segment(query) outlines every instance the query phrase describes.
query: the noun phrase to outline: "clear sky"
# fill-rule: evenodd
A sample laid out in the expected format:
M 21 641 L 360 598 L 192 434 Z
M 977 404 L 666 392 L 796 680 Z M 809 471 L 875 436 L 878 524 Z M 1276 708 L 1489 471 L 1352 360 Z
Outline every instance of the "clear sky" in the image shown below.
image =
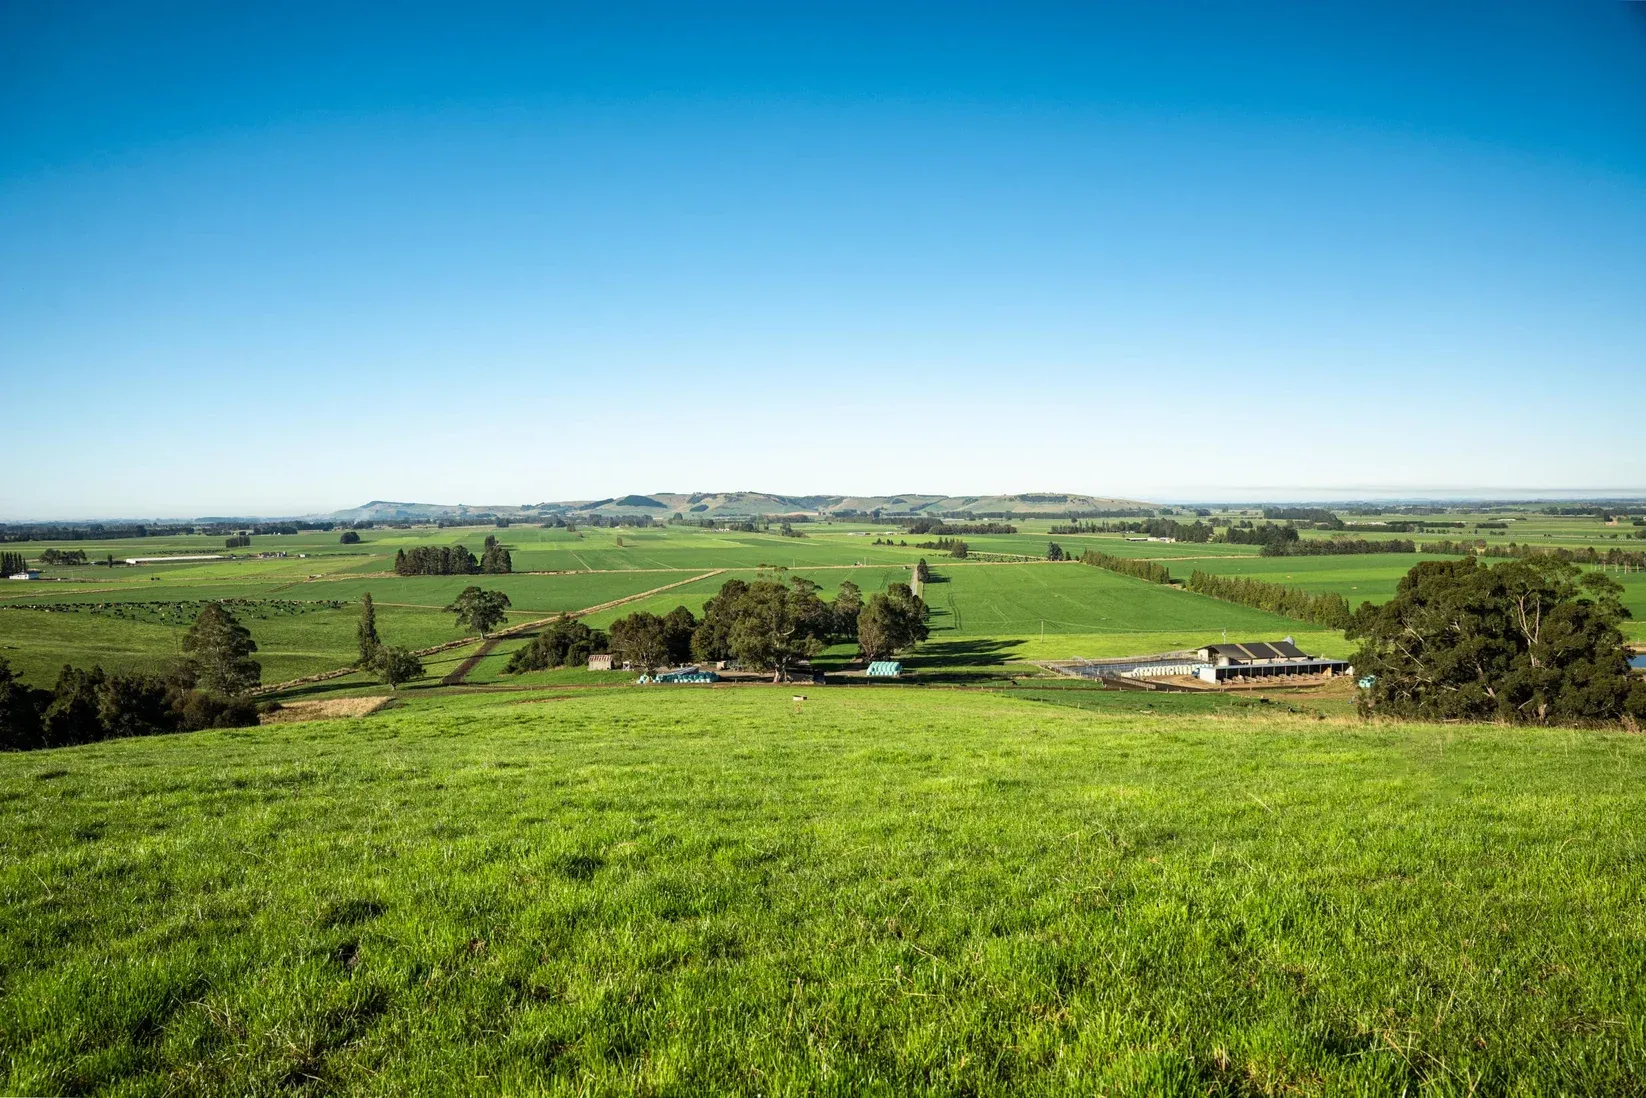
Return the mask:
M 107 3 L 0 0 L 0 451 L 0 518 L 292 513 L 385 499 L 515 504 L 646 491 L 945 492 L 1073 491 L 1147 498 L 1321 498 L 1377 492 L 1612 490 L 1646 494 L 1646 4 L 887 4 L 475 6 Z

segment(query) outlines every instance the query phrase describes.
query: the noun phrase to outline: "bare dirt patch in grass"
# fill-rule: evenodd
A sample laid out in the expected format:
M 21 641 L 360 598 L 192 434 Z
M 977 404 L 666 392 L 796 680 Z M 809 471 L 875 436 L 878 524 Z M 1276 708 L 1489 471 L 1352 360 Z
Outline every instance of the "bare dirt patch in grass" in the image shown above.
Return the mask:
M 393 700 L 386 696 L 355 697 L 285 703 L 277 710 L 263 714 L 260 718 L 261 725 L 364 717 L 385 707 Z

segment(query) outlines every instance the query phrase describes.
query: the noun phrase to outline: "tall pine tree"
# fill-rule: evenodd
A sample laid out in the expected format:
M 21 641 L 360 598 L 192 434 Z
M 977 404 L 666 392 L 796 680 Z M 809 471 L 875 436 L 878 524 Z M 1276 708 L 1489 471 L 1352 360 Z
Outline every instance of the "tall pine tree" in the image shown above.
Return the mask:
M 371 665 L 381 644 L 375 625 L 375 608 L 371 594 L 367 592 L 363 595 L 361 615 L 357 628 L 357 638 L 359 650 L 358 663 L 363 666 Z

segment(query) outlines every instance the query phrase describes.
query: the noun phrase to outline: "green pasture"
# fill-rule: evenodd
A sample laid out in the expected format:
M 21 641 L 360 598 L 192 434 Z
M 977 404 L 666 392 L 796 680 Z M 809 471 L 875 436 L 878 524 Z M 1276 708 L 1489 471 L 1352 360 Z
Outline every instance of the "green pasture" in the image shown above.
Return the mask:
M 1173 577 L 1187 580 L 1194 570 L 1220 575 L 1242 576 L 1318 593 L 1332 592 L 1341 595 L 1354 606 L 1364 601 L 1384 602 L 1393 597 L 1400 579 L 1421 560 L 1457 559 L 1416 553 L 1379 553 L 1308 557 L 1254 557 L 1243 560 L 1203 560 L 1173 568 Z
M 1607 572 L 1608 577 L 1619 583 L 1624 588 L 1623 603 L 1631 611 L 1632 619 L 1624 623 L 1624 633 L 1633 640 L 1646 643 L 1646 574 L 1641 573 L 1619 574 L 1615 572 Z
M 516 611 L 549 614 L 581 610 L 692 578 L 688 572 L 592 573 L 559 575 L 389 576 L 366 578 L 341 578 L 305 584 L 289 593 L 293 597 L 358 600 L 368 590 L 379 605 L 409 605 L 439 608 L 449 604 L 466 586 L 477 585 L 506 593 Z
M 180 658 L 180 644 L 187 625 L 164 625 L 89 611 L 61 612 L 0 609 L 0 653 L 21 676 L 38 686 L 50 686 L 64 663 L 87 667 L 98 665 L 109 671 L 156 671 Z M 275 683 L 348 665 L 357 655 L 356 629 L 359 618 L 358 604 L 339 609 L 329 609 L 289 616 L 260 617 L 241 611 L 240 619 L 260 647 L 255 657 L 263 666 L 263 682 Z M 378 631 L 384 642 L 418 649 L 463 637 L 451 615 L 422 607 L 378 606 Z M 526 620 L 530 615 L 518 614 L 511 620 Z
M 1631 735 L 1553 730 L 1359 724 L 1193 699 L 1087 692 L 1077 706 L 942 689 L 820 689 L 796 706 L 788 689 L 630 689 L 422 698 L 365 720 L 198 733 L 0 757 L 0 793 L 9 821 L 0 856 L 0 1089 L 7 1093 L 756 1094 L 1633 1094 L 1646 1076 L 1646 882 L 1635 823 L 1646 811 L 1646 743 Z
M 1044 558 L 1050 542 L 1058 543 L 1069 556 L 1078 557 L 1089 549 L 1116 557 L 1170 560 L 1178 558 L 1196 558 L 1209 556 L 1240 557 L 1256 555 L 1260 550 L 1258 546 L 1129 540 L 1125 535 L 1114 533 L 1082 534 L 1057 534 L 1020 532 L 1014 535 L 961 535 L 970 551 L 978 553 L 1007 553 Z M 947 558 L 947 554 L 936 550 L 922 550 L 918 553 L 932 562 Z M 935 534 L 907 538 L 910 542 L 934 540 Z
M 848 566 L 861 563 L 913 562 L 921 554 L 914 549 L 872 545 L 873 538 L 826 533 L 791 539 L 777 534 L 726 533 L 664 528 L 659 530 L 613 531 L 605 529 L 581 531 L 585 539 L 577 544 L 546 549 L 523 548 L 511 551 L 516 571 L 579 570 L 752 568 L 764 566 Z
M 933 566 L 934 577 L 922 594 L 932 612 L 929 624 L 934 635 L 947 632 L 976 636 L 1022 635 L 1041 632 L 1087 634 L 1231 631 L 1255 639 L 1292 633 L 1300 624 L 1290 619 L 1077 563 L 1052 564 Z

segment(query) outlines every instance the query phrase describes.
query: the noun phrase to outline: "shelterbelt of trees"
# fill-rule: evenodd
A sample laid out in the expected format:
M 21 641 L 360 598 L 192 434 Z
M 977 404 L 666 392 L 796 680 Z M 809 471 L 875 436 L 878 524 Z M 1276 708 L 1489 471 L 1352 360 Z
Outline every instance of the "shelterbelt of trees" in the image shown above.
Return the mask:
M 1417 547 L 1409 540 L 1368 540 L 1342 537 L 1303 540 L 1296 525 L 1268 522 L 1223 524 L 1224 520 L 1199 520 L 1187 524 L 1170 518 L 1157 518 L 1139 522 L 1077 523 L 1051 527 L 1052 535 L 1104 532 L 1123 532 L 1198 544 L 1208 543 L 1258 545 L 1265 556 L 1330 555 L 1396 552 L 1414 553 Z
M 879 659 L 907 649 L 927 637 L 928 608 L 907 584 L 896 583 L 864 600 L 856 583 L 844 582 L 831 603 L 818 598 L 818 585 L 802 576 L 785 582 L 728 580 L 706 604 L 700 621 L 683 605 L 662 616 L 640 611 L 617 620 L 604 633 L 563 615 L 512 657 L 505 670 L 513 673 L 582 664 L 594 653 L 610 652 L 615 661 L 646 672 L 695 660 L 705 662 L 735 660 L 747 668 L 771 671 L 776 682 L 788 678 L 798 663 L 816 656 L 829 644 L 856 642 L 864 659 Z
M 1337 629 L 1345 629 L 1350 622 L 1351 612 L 1347 600 L 1335 593 L 1314 593 L 1282 585 L 1244 577 L 1216 575 L 1195 569 L 1187 583 L 1188 590 L 1222 600 Z

